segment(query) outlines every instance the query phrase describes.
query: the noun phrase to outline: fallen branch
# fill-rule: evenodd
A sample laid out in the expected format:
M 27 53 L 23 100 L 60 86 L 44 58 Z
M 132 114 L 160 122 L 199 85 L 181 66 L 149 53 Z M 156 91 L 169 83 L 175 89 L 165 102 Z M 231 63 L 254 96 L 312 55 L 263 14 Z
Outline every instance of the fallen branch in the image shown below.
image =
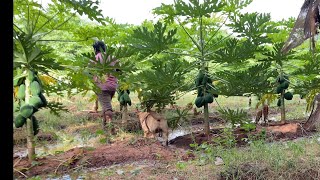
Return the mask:
M 28 178 L 28 176 L 23 173 L 15 168 L 14 169 L 13 167 L 14 171 L 16 171 L 22 175 L 26 178 Z
M 67 159 L 67 160 L 61 162 L 57 167 L 54 172 L 56 175 L 57 173 L 57 172 L 60 166 L 69 161 L 71 159 Z
M 15 164 L 12 166 L 14 167 L 21 161 L 22 157 L 19 157 L 19 158 Z
M 305 130 L 301 123 L 298 123 L 299 127 L 300 126 L 302 133 L 303 134 L 308 135 L 307 131 Z
M 79 156 L 80 157 L 82 156 L 79 154 L 83 154 L 81 153 L 74 155 L 66 160 L 65 161 L 61 161 L 61 162 L 57 167 L 54 172 L 56 174 L 60 166 L 63 165 L 63 164 L 68 162 L 68 165 L 70 165 L 76 161 L 74 160 L 79 160 Z M 56 159 L 56 160 L 60 161 L 57 159 Z

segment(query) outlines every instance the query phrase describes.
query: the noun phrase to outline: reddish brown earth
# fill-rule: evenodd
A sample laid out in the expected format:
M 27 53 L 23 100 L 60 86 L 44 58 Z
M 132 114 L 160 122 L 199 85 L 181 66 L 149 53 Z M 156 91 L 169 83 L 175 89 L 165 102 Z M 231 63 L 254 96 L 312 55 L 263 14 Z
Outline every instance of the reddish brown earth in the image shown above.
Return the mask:
M 203 132 L 197 132 L 175 138 L 169 142 L 169 147 L 162 146 L 159 142 L 140 138 L 133 142 L 128 140 L 101 146 L 95 149 L 85 148 L 75 148 L 60 154 L 48 156 L 36 159 L 36 164 L 29 164 L 27 157 L 21 159 L 16 157 L 13 161 L 15 172 L 15 176 L 23 178 L 22 173 L 29 177 L 55 173 L 60 174 L 72 171 L 79 167 L 90 168 L 108 166 L 116 164 L 127 163 L 145 160 L 154 161 L 158 161 L 162 163 L 178 160 L 187 160 L 195 158 L 193 154 L 187 153 L 186 149 L 191 149 L 190 144 L 196 143 L 200 144 L 204 142 L 213 143 L 215 138 L 222 137 L 223 139 L 223 128 L 212 129 L 208 138 Z M 243 129 L 238 128 L 233 131 L 233 133 L 236 139 L 236 145 L 243 146 L 247 144 L 247 142 L 243 140 L 254 135 L 259 136 L 264 128 L 266 131 L 265 136 L 267 141 L 291 140 L 310 134 L 302 130 L 299 122 L 292 121 L 292 122 L 281 125 L 271 124 L 268 127 L 258 126 L 254 131 L 248 132 Z M 203 119 L 196 117 L 192 121 L 192 125 L 200 125 L 203 123 Z M 101 116 L 99 112 L 97 113 L 88 113 L 88 119 L 96 119 Z M 214 116 L 209 118 L 211 123 L 223 123 L 224 121 Z M 49 135 L 44 135 L 42 139 L 51 139 Z M 78 116 L 83 116 L 83 114 L 79 112 Z M 135 114 L 129 114 L 134 118 Z
M 36 159 L 37 165 L 32 166 L 28 161 L 27 157 L 22 159 L 16 158 L 13 160 L 14 168 L 15 169 L 23 173 L 28 177 L 52 173 L 57 173 L 59 174 L 74 170 L 79 167 L 84 167 L 88 168 L 105 166 L 127 162 L 132 162 L 142 160 L 158 160 L 164 162 L 172 160 L 178 158 L 177 151 L 177 149 L 163 146 L 158 142 L 153 141 L 151 140 L 139 139 L 133 144 L 126 142 L 118 142 L 110 145 L 106 145 L 99 147 L 95 149 L 85 148 L 75 148 L 68 151 L 64 153 L 53 156 L 53 155 L 48 156 L 41 158 Z M 16 171 L 15 174 L 18 177 L 24 177 Z M 182 156 L 184 153 L 178 153 Z
M 248 132 L 241 128 L 237 128 L 232 132 L 235 137 L 237 146 L 243 146 L 247 144 L 246 140 L 250 137 L 257 137 L 255 138 L 261 137 L 263 129 L 267 130 L 265 135 L 267 143 L 268 142 L 284 140 L 291 140 L 295 139 L 299 137 L 308 136 L 314 132 L 306 132 L 302 130 L 300 125 L 296 122 L 292 122 L 281 125 L 272 124 L 267 127 L 262 126 L 258 125 L 254 131 Z M 208 137 L 202 132 L 197 132 L 190 134 L 178 137 L 170 141 L 169 143 L 174 145 L 177 147 L 185 149 L 192 149 L 189 145 L 194 143 L 201 144 L 205 142 L 210 143 L 214 145 L 215 139 L 222 136 L 223 128 L 217 129 L 211 129 L 209 137 Z
M 178 137 L 170 141 L 169 147 L 162 146 L 159 141 L 151 140 L 147 140 L 142 138 L 138 139 L 134 142 L 130 141 L 123 141 L 101 146 L 96 148 L 75 148 L 60 154 L 48 156 L 36 159 L 36 164 L 30 164 L 26 157 L 21 159 L 16 157 L 13 161 L 15 172 L 15 176 L 23 178 L 22 173 L 29 177 L 55 173 L 60 174 L 73 171 L 78 168 L 90 168 L 108 166 L 116 164 L 127 163 L 144 160 L 157 161 L 164 163 L 177 160 L 187 160 L 195 158 L 193 154 L 187 153 L 186 149 L 190 149 L 190 144 L 194 143 L 193 138 L 198 145 L 204 142 L 214 143 L 213 139 L 222 136 L 223 128 L 219 129 L 212 129 L 208 139 L 202 132 L 198 132 Z M 264 127 L 266 130 L 265 136 L 267 141 L 289 140 L 304 136 L 310 135 L 312 132 L 307 133 L 302 130 L 300 125 L 296 122 L 291 122 L 286 124 L 280 125 L 273 124 L 268 127 L 257 126 L 256 130 L 249 132 L 238 128 L 233 131 L 236 141 L 236 146 L 242 146 L 247 144 L 243 139 L 256 135 L 256 136 L 260 135 Z

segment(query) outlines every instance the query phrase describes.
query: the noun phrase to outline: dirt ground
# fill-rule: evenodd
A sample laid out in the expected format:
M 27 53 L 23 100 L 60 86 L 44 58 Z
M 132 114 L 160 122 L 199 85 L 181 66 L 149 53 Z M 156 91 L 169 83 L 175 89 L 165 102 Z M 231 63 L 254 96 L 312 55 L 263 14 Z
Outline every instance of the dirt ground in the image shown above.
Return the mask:
M 190 144 L 194 143 L 194 141 L 199 144 L 204 143 L 202 142 L 214 143 L 214 139 L 222 135 L 223 129 L 212 129 L 208 139 L 203 132 L 197 132 L 172 139 L 169 143 L 169 147 L 162 146 L 161 143 L 155 140 L 138 138 L 133 141 L 131 140 L 127 140 L 104 145 L 95 148 L 89 147 L 75 148 L 60 154 L 48 156 L 36 159 L 36 163 L 30 164 L 27 158 L 14 157 L 13 162 L 16 177 L 24 178 L 24 174 L 29 177 L 53 173 L 56 174 L 61 174 L 73 171 L 79 168 L 95 168 L 124 163 L 128 163 L 140 161 L 148 161 L 146 162 L 156 161 L 159 163 L 166 163 L 172 161 L 188 160 L 194 158 L 193 154 L 188 153 L 187 149 L 191 149 Z M 303 132 L 298 122 L 292 122 L 281 125 L 271 125 L 267 127 L 259 126 L 254 130 L 250 132 L 237 128 L 232 132 L 235 136 L 237 146 L 243 146 L 248 143 L 243 140 L 252 135 L 258 135 L 265 128 L 267 141 L 275 141 L 296 139 L 296 138 L 309 135 L 312 133 Z M 193 123 L 194 124 L 201 124 L 201 120 Z
M 164 162 L 180 158 L 184 155 L 183 150 L 177 151 L 177 149 L 172 147 L 166 147 L 162 146 L 158 141 L 142 139 L 138 139 L 134 142 L 116 142 L 110 145 L 103 145 L 95 149 L 83 147 L 84 148 L 75 148 L 68 151 L 64 153 L 53 156 L 52 155 L 41 158 L 36 159 L 37 165 L 33 165 L 29 163 L 27 157 L 21 159 L 17 157 L 13 159 L 14 168 L 29 177 L 33 176 L 46 174 L 51 173 L 55 173 L 59 174 L 67 172 L 75 169 L 80 167 L 91 168 L 97 167 L 108 166 L 116 164 L 132 162 L 143 160 L 158 161 Z M 16 177 L 24 177 L 19 173 L 15 172 Z

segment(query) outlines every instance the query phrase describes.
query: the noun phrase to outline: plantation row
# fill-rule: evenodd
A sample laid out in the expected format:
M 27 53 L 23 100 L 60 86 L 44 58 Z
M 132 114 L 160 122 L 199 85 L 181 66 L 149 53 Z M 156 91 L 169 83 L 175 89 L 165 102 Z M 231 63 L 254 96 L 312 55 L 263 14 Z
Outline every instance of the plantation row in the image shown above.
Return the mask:
M 15 19 L 14 24 L 14 53 L 15 109 L 17 114 L 15 124 L 17 128 L 26 125 L 28 130 L 28 147 L 30 160 L 34 159 L 34 135 L 37 131 L 37 121 L 32 114 L 43 108 L 48 108 L 55 114 L 64 109 L 61 103 L 46 102 L 44 95 L 48 96 L 54 94 L 60 95 L 67 90 L 69 96 L 79 93 L 85 94 L 89 91 L 99 92 L 92 79 L 93 74 L 101 77 L 105 74 L 111 72 L 119 79 L 118 98 L 119 102 L 124 109 L 131 105 L 130 91 L 137 93 L 143 109 L 160 111 L 190 91 L 197 90 L 197 96 L 194 103 L 198 108 L 204 108 L 204 127 L 206 134 L 209 134 L 208 103 L 215 103 L 214 99 L 220 96 L 241 96 L 247 93 L 258 96 L 259 100 L 257 108 L 261 105 L 269 104 L 278 99 L 277 105 L 282 108 L 281 121 L 285 122 L 285 100 L 291 100 L 294 94 L 299 94 L 307 100 L 307 111 L 311 110 L 314 98 L 320 91 L 320 73 L 319 53 L 315 47 L 319 47 L 319 41 L 315 42 L 313 54 L 309 50 L 309 43 L 304 43 L 300 46 L 293 49 L 292 41 L 286 41 L 295 23 L 295 18 L 285 19 L 281 21 L 272 21 L 270 14 L 252 13 L 243 13 L 239 12 L 253 1 L 221 0 L 187 1 L 177 0 L 174 4 L 170 5 L 163 4 L 153 9 L 153 13 L 161 17 L 158 22 L 146 21 L 138 26 L 127 24 L 117 24 L 113 19 L 103 16 L 96 1 L 84 1 L 63 0 L 52 1 L 50 6 L 45 9 L 38 2 L 32 1 L 16 0 L 14 6 Z M 107 64 L 98 64 L 92 67 L 87 64 L 96 57 L 92 49 L 92 43 L 100 39 L 106 43 L 106 54 L 102 56 L 105 63 L 110 55 L 120 60 L 120 64 L 112 67 Z M 85 21 L 78 16 L 86 14 L 91 21 Z M 114 72 L 113 68 L 120 68 L 121 72 Z M 34 73 L 34 78 L 29 75 Z

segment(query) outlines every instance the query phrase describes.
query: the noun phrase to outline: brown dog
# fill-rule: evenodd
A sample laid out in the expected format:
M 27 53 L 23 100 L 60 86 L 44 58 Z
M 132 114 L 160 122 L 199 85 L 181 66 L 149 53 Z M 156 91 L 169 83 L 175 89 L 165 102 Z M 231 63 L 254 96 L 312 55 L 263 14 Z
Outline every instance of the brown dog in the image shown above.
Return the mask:
M 167 121 L 164 117 L 157 113 L 152 111 L 150 112 L 137 112 L 138 117 L 141 124 L 142 129 L 144 133 L 144 137 L 151 138 L 155 138 L 155 134 L 158 133 L 159 133 L 159 137 L 163 137 L 164 140 L 165 138 L 165 144 L 168 145 L 168 135 L 169 133 L 168 128 Z
M 264 105 L 262 109 L 257 111 L 256 113 L 256 117 L 255 122 L 257 125 L 259 121 L 263 116 L 263 120 L 266 125 L 268 122 L 269 107 L 268 105 Z
M 263 114 L 262 110 L 260 110 L 256 112 L 256 117 L 255 122 L 257 125 L 259 121 L 262 117 L 262 113 Z

